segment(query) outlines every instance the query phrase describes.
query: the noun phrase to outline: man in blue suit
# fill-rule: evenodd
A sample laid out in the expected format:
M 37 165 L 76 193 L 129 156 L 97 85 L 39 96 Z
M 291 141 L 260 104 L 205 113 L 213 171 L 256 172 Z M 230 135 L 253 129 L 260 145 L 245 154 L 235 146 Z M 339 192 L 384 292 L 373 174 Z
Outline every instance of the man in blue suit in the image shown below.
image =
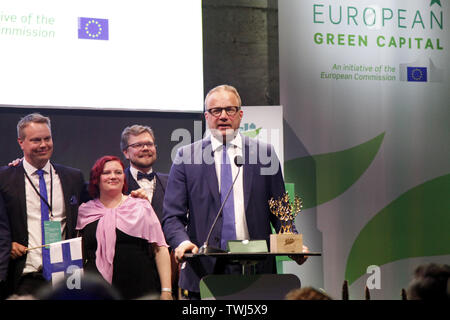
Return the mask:
M 169 245 L 175 249 L 175 256 L 181 263 L 186 252 L 196 253 L 205 240 L 227 192 L 231 187 L 230 183 L 226 188 L 223 182 L 229 178 L 223 175 L 225 171 L 236 181 L 224 208 L 223 214 L 219 217 L 209 240 L 209 246 L 226 249 L 226 240 L 262 239 L 269 240 L 272 224 L 277 232 L 280 228 L 280 222 L 269 210 L 268 199 L 280 197 L 285 191 L 284 182 L 279 161 L 272 146 L 241 135 L 238 131 L 243 114 L 240 97 L 234 86 L 222 85 L 212 89 L 205 98 L 205 118 L 211 134 L 205 138 L 190 145 L 180 148 L 170 171 L 164 202 L 163 230 Z M 233 274 L 242 272 L 239 267 L 210 257 L 188 260 L 181 268 L 179 285 L 188 299 L 199 299 L 199 280 L 207 274 Z M 269 259 L 256 265 L 256 273 L 276 273 L 274 259 Z M 232 160 L 237 156 L 241 156 L 245 162 L 239 172 Z M 299 260 L 300 265 L 305 260 Z

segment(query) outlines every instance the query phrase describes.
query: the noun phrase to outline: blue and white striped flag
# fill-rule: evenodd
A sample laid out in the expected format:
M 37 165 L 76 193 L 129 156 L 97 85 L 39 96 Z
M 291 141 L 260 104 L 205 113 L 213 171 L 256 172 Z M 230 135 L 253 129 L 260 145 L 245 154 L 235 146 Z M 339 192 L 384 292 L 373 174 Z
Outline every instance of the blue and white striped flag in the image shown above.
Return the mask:
M 50 268 L 52 277 L 52 281 L 53 285 L 62 280 L 67 276 L 72 274 L 76 270 L 81 270 L 80 277 L 81 275 L 83 266 L 82 253 L 82 244 L 81 237 L 77 238 L 56 242 L 49 244 L 50 258 Z

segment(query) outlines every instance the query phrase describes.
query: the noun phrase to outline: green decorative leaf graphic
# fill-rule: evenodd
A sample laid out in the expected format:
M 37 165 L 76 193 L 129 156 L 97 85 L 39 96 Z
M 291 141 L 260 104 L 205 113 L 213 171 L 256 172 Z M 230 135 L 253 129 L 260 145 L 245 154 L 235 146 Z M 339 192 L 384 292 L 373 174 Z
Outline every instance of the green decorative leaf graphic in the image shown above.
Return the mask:
M 335 198 L 341 194 L 354 184 L 367 169 L 377 154 L 386 133 L 382 133 L 376 137 L 362 144 L 346 150 L 330 153 L 298 158 L 291 160 L 285 162 L 285 181 L 295 183 L 296 189 L 303 200 L 303 208 L 308 209 L 329 201 Z
M 345 279 L 352 283 L 365 273 L 368 266 L 373 265 L 380 266 L 397 260 L 415 257 L 430 256 L 450 254 L 450 199 L 449 195 L 450 185 L 450 174 L 434 179 L 416 187 L 403 194 L 378 213 L 361 231 L 354 243 L 347 260 Z

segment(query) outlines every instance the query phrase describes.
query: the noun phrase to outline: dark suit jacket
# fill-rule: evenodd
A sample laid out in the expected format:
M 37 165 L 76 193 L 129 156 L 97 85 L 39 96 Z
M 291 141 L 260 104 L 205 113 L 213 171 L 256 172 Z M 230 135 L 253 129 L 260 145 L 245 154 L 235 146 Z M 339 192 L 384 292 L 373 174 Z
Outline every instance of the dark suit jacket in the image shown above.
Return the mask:
M 161 223 L 163 214 L 163 204 L 164 196 L 167 184 L 168 175 L 163 173 L 155 172 L 156 184 L 151 204 Z M 131 191 L 139 189 L 140 187 L 137 182 L 133 177 L 130 171 L 129 166 L 125 171 L 125 175 L 128 187 L 127 193 L 128 195 Z
M 26 209 L 24 168 L 21 162 L 17 167 L 8 167 L 0 170 L 0 192 L 4 200 L 9 220 L 11 233 L 11 241 L 19 243 L 28 247 L 27 209 Z M 81 171 L 79 170 L 52 163 L 61 181 L 64 199 L 66 215 L 66 235 L 67 239 L 76 237 L 76 232 L 75 228 L 77 223 L 78 207 L 81 203 L 89 199 L 85 185 L 84 179 Z M 10 260 L 8 271 L 8 288 L 11 294 L 14 291 L 25 266 L 26 257 L 25 255 L 14 260 Z
M 7 215 L 2 195 L 0 193 L 0 281 L 6 281 L 7 272 L 9 260 L 11 249 L 11 236 L 8 216 Z
M 189 240 L 199 247 L 205 242 L 206 238 L 221 205 L 219 190 L 210 138 L 208 137 L 190 145 L 180 148 L 170 171 L 164 205 L 163 231 L 170 246 L 176 248 L 183 240 Z M 250 239 L 264 239 L 268 242 L 271 231 L 270 222 L 278 232 L 281 222 L 270 212 L 268 201 L 271 197 L 278 198 L 285 192 L 284 183 L 278 158 L 271 146 L 242 135 L 244 160 L 243 171 L 244 207 Z M 189 260 L 181 271 L 179 286 L 190 291 L 199 292 L 199 282 L 202 277 L 208 274 L 218 273 L 216 259 L 203 257 L 202 258 Z M 209 242 L 210 246 L 220 248 L 220 243 L 222 224 L 222 217 L 220 217 L 213 231 Z M 272 258 L 256 267 L 256 273 L 275 273 L 275 266 Z M 269 174 L 261 174 L 265 170 Z M 210 161 L 201 161 L 208 158 Z

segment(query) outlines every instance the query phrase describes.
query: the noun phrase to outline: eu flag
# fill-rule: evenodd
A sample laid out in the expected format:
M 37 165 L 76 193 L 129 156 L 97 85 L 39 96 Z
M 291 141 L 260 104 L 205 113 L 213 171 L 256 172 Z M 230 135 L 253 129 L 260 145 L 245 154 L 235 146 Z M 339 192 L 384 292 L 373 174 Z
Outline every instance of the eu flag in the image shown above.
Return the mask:
M 108 19 L 91 18 L 83 17 L 78 17 L 78 38 L 81 39 L 106 40 L 110 39 L 109 38 Z
M 407 67 L 407 81 L 418 82 L 427 82 L 427 68 L 425 67 Z

